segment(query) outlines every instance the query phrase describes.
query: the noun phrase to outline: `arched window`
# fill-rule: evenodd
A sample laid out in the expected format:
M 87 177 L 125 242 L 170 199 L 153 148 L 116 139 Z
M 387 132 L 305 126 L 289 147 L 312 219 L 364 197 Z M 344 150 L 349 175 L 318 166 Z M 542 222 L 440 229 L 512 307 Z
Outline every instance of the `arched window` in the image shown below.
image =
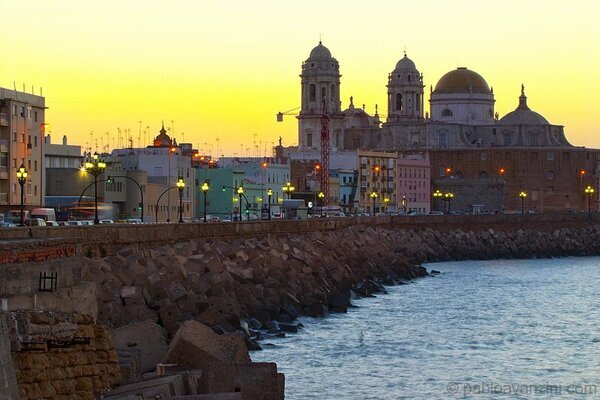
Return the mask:
M 447 148 L 448 146 L 448 136 L 446 132 L 439 132 L 438 135 L 438 147 L 441 148 Z
M 332 84 L 330 90 L 331 99 L 334 100 L 337 98 L 336 87 L 336 85 L 334 84 Z
M 415 106 L 415 110 L 418 112 L 420 112 L 420 93 L 416 93 L 415 98 L 416 105 Z
M 411 82 L 411 75 L 409 75 L 411 74 L 407 75 L 407 82 Z
M 403 104 L 402 103 L 402 94 L 398 93 L 396 95 L 396 101 L 395 103 L 396 107 L 396 111 L 402 111 Z
M 442 117 L 452 117 L 453 115 L 452 111 L 449 109 L 444 109 L 441 114 Z
M 323 87 L 321 89 L 321 100 L 327 99 L 326 98 L 326 89 L 327 88 Z
M 504 133 L 503 134 L 503 142 L 504 146 L 510 146 L 512 143 L 512 133 L 508 132 Z
M 310 84 L 309 89 L 309 101 L 313 102 L 316 101 L 316 88 L 314 84 Z
M 489 173 L 488 175 L 487 171 L 481 171 L 479 175 L 480 180 L 481 179 L 485 179 L 489 178 Z

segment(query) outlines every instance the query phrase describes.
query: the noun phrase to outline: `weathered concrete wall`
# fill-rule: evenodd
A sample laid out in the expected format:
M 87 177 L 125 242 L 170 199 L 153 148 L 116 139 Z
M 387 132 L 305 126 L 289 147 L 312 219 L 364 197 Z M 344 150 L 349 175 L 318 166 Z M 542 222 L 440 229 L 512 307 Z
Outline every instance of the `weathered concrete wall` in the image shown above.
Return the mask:
M 12 360 L 11 352 L 10 339 L 5 314 L 0 314 L 0 400 L 18 400 L 18 393 L 17 382 Z
M 172 244 L 183 240 L 219 238 L 223 239 L 261 237 L 268 235 L 297 234 L 321 231 L 335 231 L 354 225 L 375 226 L 397 229 L 410 229 L 418 231 L 426 229 L 445 231 L 457 229 L 476 231 L 489 228 L 504 231 L 515 231 L 519 229 L 533 229 L 548 230 L 568 227 L 572 228 L 600 224 L 600 213 L 557 213 L 552 214 L 502 215 L 471 215 L 363 217 L 314 219 L 303 221 L 291 221 L 279 220 L 236 223 L 219 223 L 153 224 L 125 225 L 117 224 L 94 226 L 64 227 L 34 227 L 26 229 L 16 228 L 0 230 L 0 264 L 36 261 L 36 251 L 45 248 L 46 252 L 37 256 L 40 260 L 72 255 L 76 250 L 79 254 L 99 256 L 114 254 L 119 248 L 129 244 L 152 245 Z

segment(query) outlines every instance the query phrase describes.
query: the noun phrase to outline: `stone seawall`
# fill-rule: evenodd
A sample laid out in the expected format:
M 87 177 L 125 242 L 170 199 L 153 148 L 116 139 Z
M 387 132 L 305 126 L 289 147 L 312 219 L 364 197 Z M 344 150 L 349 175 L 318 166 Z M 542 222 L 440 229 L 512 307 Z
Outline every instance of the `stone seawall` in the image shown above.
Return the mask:
M 80 266 L 76 275 L 97 285 L 98 323 L 112 329 L 125 383 L 137 381 L 158 362 L 169 363 L 169 346 L 186 321 L 194 320 L 224 337 L 229 334 L 242 336 L 247 347 L 253 350 L 261 345 L 254 339 L 291 334 L 301 328 L 294 320 L 301 315 L 321 316 L 329 312 L 345 312 L 349 306 L 352 292 L 365 296 L 384 291 L 383 285 L 399 284 L 427 274 L 419 265 L 424 262 L 475 259 L 600 255 L 600 223 L 577 216 L 572 219 L 551 218 L 523 220 L 518 224 L 500 218 L 494 223 L 463 224 L 454 223 L 407 226 L 387 223 L 373 224 L 336 225 L 338 220 L 322 221 L 334 224 L 332 229 L 292 233 L 258 234 L 231 238 L 223 236 L 193 238 L 155 247 L 148 241 L 119 247 L 113 255 L 102 258 L 75 257 L 69 260 L 56 261 L 56 270 L 60 271 L 60 263 Z M 225 386 L 219 380 L 199 383 L 199 393 L 208 393 L 215 388 L 226 386 L 243 395 L 234 398 L 246 399 L 243 393 L 255 393 L 257 389 L 251 386 L 254 366 L 233 367 L 221 362 L 205 365 L 188 359 L 189 364 L 203 370 L 202 376 L 229 380 Z M 280 399 L 283 382 L 271 368 L 268 376 L 276 387 L 264 400 Z M 224 377 L 220 372 L 224 368 L 235 376 Z M 201 344 L 210 349 L 216 338 Z M 231 229 L 252 229 L 233 224 Z M 230 382 L 248 382 L 239 387 Z
M 0 229 L 0 265 L 13 263 L 42 261 L 54 258 L 67 257 L 76 254 L 98 257 L 114 254 L 122 247 L 130 244 L 135 245 L 153 247 L 173 244 L 184 240 L 217 238 L 227 240 L 238 238 L 257 238 L 269 235 L 300 235 L 313 232 L 323 232 L 336 231 L 356 225 L 420 231 L 428 229 L 447 231 L 456 229 L 480 231 L 489 228 L 500 231 L 515 231 L 519 229 L 534 229 L 543 230 L 581 227 L 600 223 L 600 213 L 557 213 L 555 214 L 498 215 L 388 216 L 384 217 L 320 218 L 303 221 L 292 221 L 280 220 L 231 223 L 144 224 L 138 225 L 117 224 L 94 226 L 40 227 Z

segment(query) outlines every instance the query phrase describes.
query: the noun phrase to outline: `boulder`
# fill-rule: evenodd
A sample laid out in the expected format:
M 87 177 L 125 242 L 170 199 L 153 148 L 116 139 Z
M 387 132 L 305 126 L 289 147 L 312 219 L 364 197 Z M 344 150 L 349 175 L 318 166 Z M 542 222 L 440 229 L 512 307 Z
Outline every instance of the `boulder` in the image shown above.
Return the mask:
M 163 361 L 165 364 L 177 364 L 180 368 L 191 369 L 200 369 L 207 372 L 210 362 L 218 361 L 227 364 L 246 364 L 250 363 L 247 346 L 243 337 L 237 333 L 222 335 L 217 334 L 207 326 L 194 320 L 190 320 L 183 323 L 175 335 L 169 346 L 168 352 Z
M 140 350 L 140 373 L 149 372 L 155 370 L 155 365 L 163 359 L 167 353 L 168 349 L 164 329 L 150 320 L 140 322 L 136 322 L 117 328 L 112 331 L 112 335 L 115 347 L 117 351 L 124 350 L 126 351 L 135 348 Z

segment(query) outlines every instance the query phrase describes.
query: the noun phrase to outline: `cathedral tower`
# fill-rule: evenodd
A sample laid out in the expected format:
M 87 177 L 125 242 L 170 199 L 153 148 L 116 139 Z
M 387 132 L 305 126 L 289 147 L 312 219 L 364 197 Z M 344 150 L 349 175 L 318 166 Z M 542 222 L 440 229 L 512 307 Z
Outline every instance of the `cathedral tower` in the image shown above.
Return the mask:
M 424 91 L 423 78 L 417 69 L 413 61 L 409 59 L 405 53 L 403 58 L 397 63 L 393 72 L 389 74 L 388 81 L 388 112 L 387 123 L 393 122 L 414 121 L 423 118 L 423 95 Z
M 331 53 L 321 42 L 311 51 L 308 59 L 302 64 L 301 83 L 301 110 L 298 117 L 299 123 L 299 150 L 320 150 L 321 118 L 323 114 L 323 101 L 325 101 L 327 110 L 330 120 L 330 146 L 334 149 L 341 145 L 343 121 L 343 116 L 341 112 L 339 63 L 331 54 Z

